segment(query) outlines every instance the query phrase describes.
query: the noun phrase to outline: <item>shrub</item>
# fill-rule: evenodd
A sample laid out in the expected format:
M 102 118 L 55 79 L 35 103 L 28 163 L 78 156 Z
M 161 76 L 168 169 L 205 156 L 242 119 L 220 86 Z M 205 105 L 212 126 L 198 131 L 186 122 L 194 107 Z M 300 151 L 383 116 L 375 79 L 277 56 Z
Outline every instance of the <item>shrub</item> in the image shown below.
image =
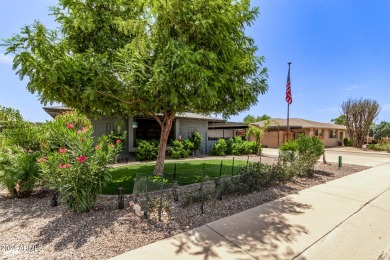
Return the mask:
M 344 144 L 344 146 L 352 146 L 352 142 L 351 142 L 350 138 L 344 138 L 343 142 Z
M 195 131 L 194 131 L 189 138 L 190 139 L 188 140 L 192 142 L 194 147 L 192 148 L 195 152 L 196 151 L 200 150 L 203 138 L 202 137 L 202 136 L 199 132 Z
M 71 112 L 56 117 L 56 119 L 48 124 L 48 144 L 45 148 L 43 157 L 38 160 L 42 179 L 46 182 L 48 186 L 58 191 L 62 199 L 69 207 L 77 212 L 87 212 L 93 206 L 106 183 L 111 180 L 111 176 L 108 171 L 109 167 L 109 163 L 113 162 L 115 156 L 120 150 L 122 145 L 119 139 L 113 144 L 107 136 L 102 136 L 97 142 L 92 136 L 92 126 L 89 120 L 85 116 L 75 112 Z M 54 150 L 52 143 L 60 146 Z
M 232 155 L 240 155 L 241 153 L 241 147 L 243 142 L 241 137 L 236 137 L 233 139 L 232 150 Z
M 40 149 L 40 143 L 44 136 L 41 127 L 26 121 L 24 121 L 18 110 L 2 107 L 0 105 L 0 119 L 2 126 L 4 129 L 1 133 L 0 140 L 1 138 L 0 165 L 0 183 L 5 185 L 10 193 L 19 197 L 24 197 L 30 195 L 36 182 L 37 172 L 37 164 L 36 159 L 38 156 L 38 152 Z
M 38 169 L 36 160 L 39 156 L 39 152 L 25 152 L 21 149 L 17 147 L 2 147 L 0 151 L 0 183 L 3 183 L 6 187 L 9 193 L 18 197 L 25 197 L 30 195 L 33 190 L 38 174 Z
M 241 137 L 236 137 L 233 139 L 228 139 L 232 141 L 231 146 L 231 154 L 234 155 L 244 155 L 253 154 L 257 153 L 258 149 L 258 145 L 256 142 L 248 141 L 243 141 Z
M 370 144 L 366 147 L 369 149 L 377 151 L 385 151 L 390 152 L 390 144 L 382 144 L 384 145 L 378 144 Z
M 226 155 L 232 155 L 232 152 L 234 140 L 233 138 L 229 138 L 226 142 Z
M 223 139 L 218 139 L 216 143 L 213 147 L 211 153 L 211 155 L 220 156 L 224 156 L 226 155 L 227 145 L 225 140 Z
M 150 160 L 157 160 L 159 141 L 157 140 L 149 140 L 151 141 L 143 140 L 138 140 L 137 143 L 137 148 L 135 152 L 136 159 L 141 161 Z
M 266 165 L 258 163 L 251 163 L 246 167 L 242 167 L 239 171 L 240 179 L 240 183 L 241 193 L 247 193 L 255 191 L 257 191 L 262 187 L 268 186 L 271 182 L 270 167 Z
M 293 140 L 288 140 L 285 144 L 280 147 L 281 151 L 279 159 L 286 168 L 288 175 L 295 174 L 293 175 L 312 176 L 314 172 L 313 168 L 317 161 L 324 152 L 324 145 L 317 137 L 300 135 L 297 139 Z M 289 171 L 293 171 L 293 173 L 289 173 Z
M 183 146 L 186 151 L 188 151 L 188 155 L 189 153 L 189 152 L 194 150 L 196 148 L 194 148 L 195 146 L 193 142 L 187 139 L 183 141 Z M 187 155 L 186 157 L 188 157 Z
M 192 142 L 188 140 L 186 140 L 183 142 L 182 142 L 178 140 L 174 140 L 173 142 L 172 140 L 171 146 L 168 150 L 168 154 L 171 159 L 176 159 L 185 158 L 189 157 L 190 150 L 194 149 L 192 148 L 194 147 Z
M 296 141 L 291 139 L 288 139 L 284 144 L 279 147 L 279 150 L 284 151 L 297 151 L 298 149 L 298 145 Z

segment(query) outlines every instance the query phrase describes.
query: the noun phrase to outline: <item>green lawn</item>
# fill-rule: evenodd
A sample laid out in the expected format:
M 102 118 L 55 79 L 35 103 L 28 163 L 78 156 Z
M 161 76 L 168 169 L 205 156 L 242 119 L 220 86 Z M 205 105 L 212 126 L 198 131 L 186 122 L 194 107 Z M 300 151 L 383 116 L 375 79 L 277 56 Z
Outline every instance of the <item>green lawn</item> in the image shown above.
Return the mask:
M 186 185 L 200 182 L 202 177 L 202 172 L 203 164 L 204 162 L 205 173 L 205 177 L 219 177 L 221 166 L 221 160 L 206 160 L 204 161 L 198 160 L 193 161 L 177 162 L 167 162 L 165 165 L 165 176 L 172 182 L 174 178 L 174 169 L 176 163 L 176 180 L 179 185 Z M 122 187 L 124 188 L 124 192 L 128 194 L 132 192 L 134 183 L 137 173 L 141 175 L 150 175 L 151 177 L 155 165 L 151 163 L 146 163 L 144 164 L 140 164 L 121 167 L 111 169 L 112 178 L 112 182 L 107 184 L 107 185 L 103 190 L 102 194 L 117 194 L 117 188 Z M 237 174 L 239 168 L 246 165 L 248 161 L 240 160 L 234 160 L 234 170 L 232 168 L 233 160 L 222 160 L 222 174 L 227 174 L 231 175 L 233 170 L 233 174 Z

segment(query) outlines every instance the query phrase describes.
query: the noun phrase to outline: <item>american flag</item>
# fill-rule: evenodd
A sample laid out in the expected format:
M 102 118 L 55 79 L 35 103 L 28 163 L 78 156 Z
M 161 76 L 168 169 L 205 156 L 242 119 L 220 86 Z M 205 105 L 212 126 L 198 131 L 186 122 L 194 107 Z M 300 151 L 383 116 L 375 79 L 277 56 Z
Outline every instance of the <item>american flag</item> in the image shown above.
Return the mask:
M 288 74 L 286 88 L 286 102 L 290 104 L 292 104 L 292 96 L 291 89 L 290 72 L 290 63 L 289 65 Z

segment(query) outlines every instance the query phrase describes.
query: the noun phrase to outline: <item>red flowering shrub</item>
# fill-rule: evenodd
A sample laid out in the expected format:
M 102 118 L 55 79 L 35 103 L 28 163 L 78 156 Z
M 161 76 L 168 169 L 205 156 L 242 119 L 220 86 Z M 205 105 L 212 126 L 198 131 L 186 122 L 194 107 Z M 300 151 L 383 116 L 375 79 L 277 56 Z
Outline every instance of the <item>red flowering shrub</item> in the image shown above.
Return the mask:
M 104 136 L 97 140 L 92 137 L 92 126 L 89 120 L 84 116 L 75 112 L 71 112 L 56 117 L 56 119 L 48 124 L 48 143 L 44 151 L 45 156 L 37 160 L 40 168 L 42 177 L 50 187 L 58 191 L 61 199 L 77 212 L 84 212 L 89 211 L 92 206 L 97 200 L 99 194 L 106 183 L 112 179 L 108 171 L 110 163 L 114 160 L 115 156 L 121 149 L 121 142 L 112 143 L 108 137 Z

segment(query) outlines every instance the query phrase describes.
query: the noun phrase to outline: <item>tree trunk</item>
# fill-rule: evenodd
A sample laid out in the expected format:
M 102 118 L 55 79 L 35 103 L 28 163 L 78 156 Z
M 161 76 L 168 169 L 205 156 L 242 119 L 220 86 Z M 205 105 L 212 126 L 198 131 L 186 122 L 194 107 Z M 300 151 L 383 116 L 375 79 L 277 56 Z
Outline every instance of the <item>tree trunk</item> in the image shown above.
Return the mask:
M 327 162 L 325 156 L 325 152 L 324 150 L 323 157 L 323 164 L 327 164 Z
M 156 175 L 162 175 L 164 172 L 164 164 L 166 151 L 167 143 L 169 135 L 172 125 L 175 114 L 171 112 L 167 113 L 164 113 L 164 117 L 163 121 L 162 121 L 155 116 L 155 118 L 159 123 L 161 127 L 161 131 L 160 138 L 158 153 L 157 160 L 154 170 L 153 174 Z

